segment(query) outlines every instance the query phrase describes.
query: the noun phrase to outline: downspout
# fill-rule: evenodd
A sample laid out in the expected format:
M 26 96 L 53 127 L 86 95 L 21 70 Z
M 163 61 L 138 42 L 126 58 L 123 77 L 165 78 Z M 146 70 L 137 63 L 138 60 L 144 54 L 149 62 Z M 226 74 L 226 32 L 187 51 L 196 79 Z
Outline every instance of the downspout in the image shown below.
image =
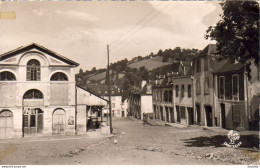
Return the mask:
M 77 87 L 75 84 L 75 134 L 77 134 Z
M 245 87 L 245 91 L 244 92 L 246 93 L 244 97 L 245 97 L 245 103 L 246 109 L 245 107 L 246 117 L 246 121 L 248 122 L 247 125 L 244 126 L 247 128 L 249 124 L 249 121 L 251 121 L 251 112 L 249 115 L 249 106 L 248 102 L 249 104 L 248 99 L 248 74 L 246 70 L 246 65 L 244 68 L 244 76 L 245 80 L 244 78 L 245 84 L 244 83 Z

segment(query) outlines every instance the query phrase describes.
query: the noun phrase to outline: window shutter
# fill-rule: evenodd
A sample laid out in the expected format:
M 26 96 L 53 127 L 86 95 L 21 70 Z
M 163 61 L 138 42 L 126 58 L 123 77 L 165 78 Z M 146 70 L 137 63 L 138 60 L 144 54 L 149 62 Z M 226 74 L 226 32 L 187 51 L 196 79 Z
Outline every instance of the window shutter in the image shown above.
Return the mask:
M 27 67 L 27 81 L 31 80 L 31 78 L 30 67 Z
M 40 74 L 41 76 L 40 71 L 40 67 L 35 68 L 37 69 L 36 80 L 39 81 L 40 81 Z

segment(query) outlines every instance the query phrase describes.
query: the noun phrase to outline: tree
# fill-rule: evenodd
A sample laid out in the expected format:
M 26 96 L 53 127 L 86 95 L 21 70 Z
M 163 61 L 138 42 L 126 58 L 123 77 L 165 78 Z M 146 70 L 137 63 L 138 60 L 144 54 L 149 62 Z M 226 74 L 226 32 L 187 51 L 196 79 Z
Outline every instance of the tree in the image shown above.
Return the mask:
M 82 76 L 83 72 L 83 71 L 80 67 L 79 74 L 81 74 Z
M 240 1 L 225 1 L 220 4 L 223 10 L 223 14 L 220 15 L 222 19 L 214 27 L 210 26 L 206 32 L 205 38 L 207 39 L 216 40 L 218 60 L 229 59 L 232 63 L 236 60 L 242 63 L 245 63 L 253 59 L 257 67 L 259 62 L 259 57 L 258 53 L 259 49 L 259 4 L 256 0 L 246 1 L 242 0 Z

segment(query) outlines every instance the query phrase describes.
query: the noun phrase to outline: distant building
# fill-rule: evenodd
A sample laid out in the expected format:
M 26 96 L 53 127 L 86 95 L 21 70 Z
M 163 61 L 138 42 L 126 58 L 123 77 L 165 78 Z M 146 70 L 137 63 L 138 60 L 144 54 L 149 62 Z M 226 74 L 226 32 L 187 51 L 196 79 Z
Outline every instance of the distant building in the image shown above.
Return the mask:
M 150 83 L 146 83 L 146 81 L 142 81 L 141 84 L 140 88 L 137 88 L 130 91 L 128 99 L 128 112 L 130 117 L 132 117 L 143 120 L 143 115 L 149 113 L 153 114 L 152 103 L 152 87 Z
M 119 117 L 126 117 L 125 110 L 123 109 L 125 109 L 122 98 L 122 90 L 119 88 L 115 86 L 111 86 L 111 104 L 112 116 Z M 107 100 L 109 100 L 108 91 L 108 85 L 89 85 L 87 86 L 88 90 L 90 90 L 94 93 Z M 106 117 L 109 111 L 108 106 L 108 105 L 103 109 L 103 113 L 105 116 Z
M 154 119 L 158 119 L 166 122 L 167 123 L 179 123 L 187 125 L 195 123 L 194 122 L 193 101 L 192 84 L 191 71 L 192 73 L 191 65 L 187 63 L 180 62 L 176 62 L 171 65 L 170 73 L 167 73 L 167 76 L 163 75 L 159 76 L 152 88 L 153 92 L 153 103 Z

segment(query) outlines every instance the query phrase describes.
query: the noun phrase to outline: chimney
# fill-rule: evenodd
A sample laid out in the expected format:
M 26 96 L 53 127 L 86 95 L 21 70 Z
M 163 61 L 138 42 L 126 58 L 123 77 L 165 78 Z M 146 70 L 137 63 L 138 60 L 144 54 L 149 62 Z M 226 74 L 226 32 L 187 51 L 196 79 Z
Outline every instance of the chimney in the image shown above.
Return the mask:
M 145 86 L 146 82 L 145 80 L 142 80 L 141 87 L 142 88 Z

